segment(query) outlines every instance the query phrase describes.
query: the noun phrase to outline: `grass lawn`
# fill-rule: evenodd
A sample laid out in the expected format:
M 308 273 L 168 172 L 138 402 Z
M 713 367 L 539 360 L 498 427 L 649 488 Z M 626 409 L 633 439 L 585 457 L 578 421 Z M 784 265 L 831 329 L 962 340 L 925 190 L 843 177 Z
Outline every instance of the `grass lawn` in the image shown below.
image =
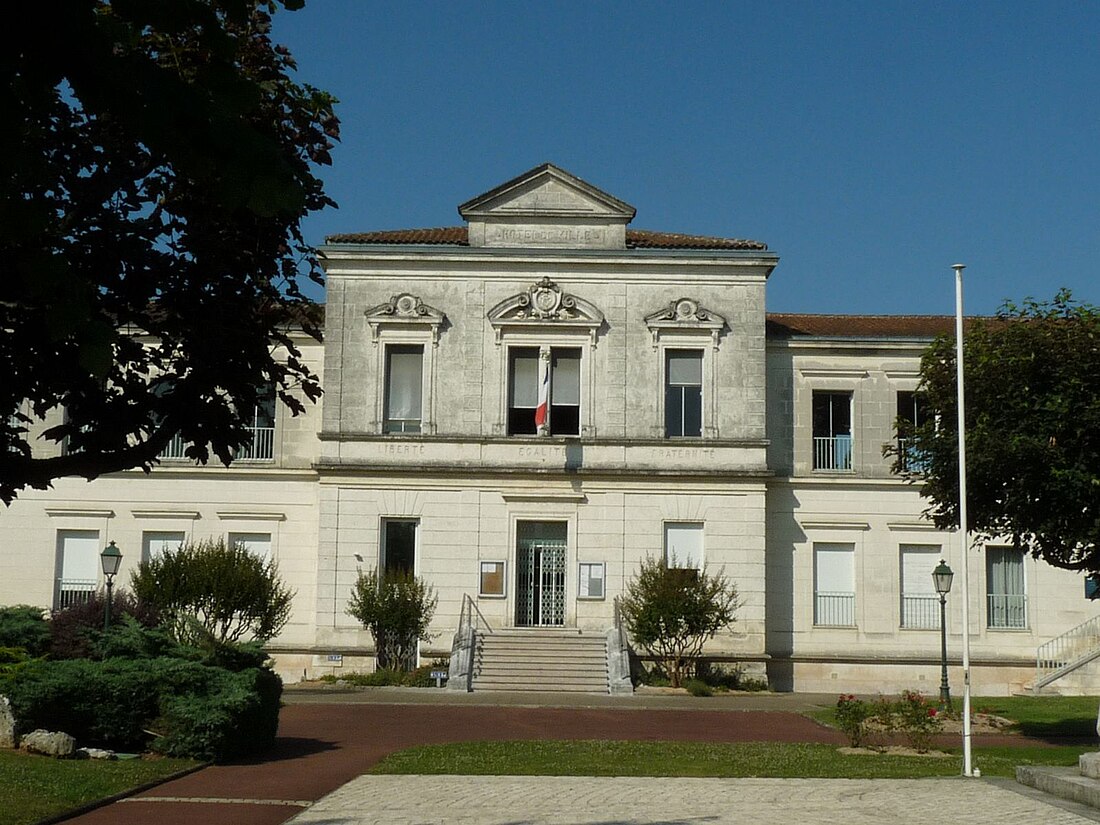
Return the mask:
M 24 825 L 155 780 L 196 765 L 195 761 L 176 759 L 102 761 L 94 760 L 61 760 L 9 751 L 0 751 L 0 825 Z
M 1090 696 L 1014 696 L 1010 697 L 971 697 L 972 712 L 992 714 L 1015 721 L 1013 730 L 1030 737 L 1041 739 L 1096 739 L 1097 710 L 1100 705 L 1100 697 Z M 824 724 L 835 727 L 835 708 L 828 707 L 808 712 L 807 715 Z M 955 711 L 961 715 L 961 697 L 955 696 L 953 702 Z M 862 697 L 873 702 L 874 697 Z
M 623 742 L 611 741 L 523 741 L 515 742 L 478 742 L 417 747 L 393 754 L 371 769 L 375 774 L 538 775 L 720 777 L 914 778 L 961 775 L 962 753 L 954 748 L 950 757 L 840 754 L 835 746 L 815 744 L 759 743 Z M 1079 754 L 1093 748 L 1083 747 L 1050 747 L 974 748 L 974 764 L 987 776 L 1013 776 L 1016 764 L 1075 765 Z

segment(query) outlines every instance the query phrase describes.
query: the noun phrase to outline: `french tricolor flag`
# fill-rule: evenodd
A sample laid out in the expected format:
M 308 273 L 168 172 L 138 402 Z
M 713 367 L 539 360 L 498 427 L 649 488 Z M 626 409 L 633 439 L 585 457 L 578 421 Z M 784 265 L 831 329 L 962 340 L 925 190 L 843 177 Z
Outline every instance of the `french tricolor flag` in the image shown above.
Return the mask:
M 539 379 L 538 402 L 535 412 L 535 423 L 537 428 L 542 428 L 547 424 L 548 418 L 549 402 L 550 380 L 550 363 L 548 358 L 540 358 L 538 363 L 540 372 Z

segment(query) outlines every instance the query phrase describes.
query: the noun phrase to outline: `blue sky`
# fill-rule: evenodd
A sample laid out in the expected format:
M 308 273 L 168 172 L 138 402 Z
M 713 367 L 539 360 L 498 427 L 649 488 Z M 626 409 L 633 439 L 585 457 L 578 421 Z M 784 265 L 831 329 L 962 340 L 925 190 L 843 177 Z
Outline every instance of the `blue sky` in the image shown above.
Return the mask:
M 1049 297 L 1065 285 L 1081 300 L 1100 304 L 1100 3 L 916 2 L 540 3 L 377 3 L 352 0 L 310 0 L 303 11 L 277 14 L 276 39 L 290 47 L 299 64 L 299 78 L 338 96 L 343 139 L 323 177 L 341 208 L 312 217 L 304 228 L 313 243 L 329 233 L 461 224 L 456 205 L 542 162 L 551 161 L 638 208 L 632 227 L 763 240 L 782 258 L 769 284 L 769 311 L 892 314 L 954 312 L 953 262 L 966 262 L 966 313 L 993 313 L 1004 298 Z

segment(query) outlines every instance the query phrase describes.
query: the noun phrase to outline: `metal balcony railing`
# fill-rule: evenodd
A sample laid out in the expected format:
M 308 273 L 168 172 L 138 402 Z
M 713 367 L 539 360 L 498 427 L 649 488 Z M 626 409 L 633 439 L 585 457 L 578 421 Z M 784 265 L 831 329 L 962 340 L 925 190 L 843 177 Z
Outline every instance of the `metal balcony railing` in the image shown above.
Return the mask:
M 1023 629 L 1028 627 L 1027 616 L 1027 597 L 1023 594 L 988 594 L 988 604 L 987 625 L 991 628 L 1014 629 Z
M 852 435 L 839 435 L 830 437 L 814 437 L 813 470 L 839 470 L 846 471 L 852 469 Z
M 96 591 L 98 582 L 95 580 L 58 578 L 55 605 L 57 609 L 65 609 L 75 604 L 87 602 L 91 599 L 92 594 Z
M 275 427 L 254 427 L 250 428 L 252 437 L 250 442 L 245 443 L 238 452 L 237 459 L 252 460 L 270 460 L 274 458 L 274 441 Z
M 898 437 L 898 458 L 901 469 L 907 472 L 918 473 L 923 473 L 927 471 L 929 464 L 929 460 L 927 454 L 921 452 L 916 449 L 913 439 Z
M 855 626 L 854 614 L 855 600 L 855 594 L 850 592 L 815 592 L 814 626 L 828 626 L 851 627 Z
M 939 597 L 934 595 L 903 595 L 901 609 L 901 627 L 911 629 L 940 629 Z
M 181 436 L 177 432 L 157 457 L 161 459 L 182 459 L 186 458 L 185 451 L 186 445 Z

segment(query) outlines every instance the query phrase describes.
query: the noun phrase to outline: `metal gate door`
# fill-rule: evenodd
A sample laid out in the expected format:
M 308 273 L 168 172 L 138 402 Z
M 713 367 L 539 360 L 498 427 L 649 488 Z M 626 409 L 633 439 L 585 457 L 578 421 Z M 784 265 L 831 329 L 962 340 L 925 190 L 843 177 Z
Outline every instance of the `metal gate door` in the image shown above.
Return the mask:
M 565 588 L 566 554 L 565 523 L 550 522 L 546 523 L 530 522 L 520 524 L 517 552 L 516 626 L 563 626 L 565 617 Z M 560 538 L 553 534 L 561 533 Z

